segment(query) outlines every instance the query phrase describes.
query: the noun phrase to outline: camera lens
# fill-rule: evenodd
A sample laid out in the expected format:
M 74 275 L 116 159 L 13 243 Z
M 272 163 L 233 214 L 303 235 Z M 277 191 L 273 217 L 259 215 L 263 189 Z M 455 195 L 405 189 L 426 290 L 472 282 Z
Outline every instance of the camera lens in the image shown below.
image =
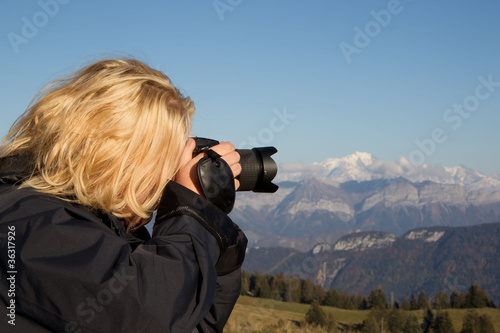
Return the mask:
M 272 183 L 273 178 L 277 175 L 277 166 L 275 162 L 271 157 L 278 150 L 274 147 L 258 147 L 260 148 L 246 149 L 235 149 L 240 155 L 240 163 L 242 170 L 240 174 L 237 178 L 240 182 L 240 186 L 237 191 L 248 191 L 272 193 L 276 192 L 278 186 Z

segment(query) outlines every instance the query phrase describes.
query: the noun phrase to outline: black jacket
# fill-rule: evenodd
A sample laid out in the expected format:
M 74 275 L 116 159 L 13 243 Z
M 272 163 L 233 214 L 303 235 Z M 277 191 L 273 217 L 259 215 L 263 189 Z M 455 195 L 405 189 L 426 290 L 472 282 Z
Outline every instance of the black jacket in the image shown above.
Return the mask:
M 221 332 L 240 293 L 240 269 L 246 245 L 246 237 L 223 212 L 203 198 L 174 182 L 168 184 L 159 208 L 152 236 L 142 228 L 134 236 L 125 232 L 123 221 L 110 214 L 98 214 L 85 208 L 27 188 L 19 189 L 14 183 L 23 178 L 21 169 L 10 162 L 0 161 L 0 308 L 0 332 Z

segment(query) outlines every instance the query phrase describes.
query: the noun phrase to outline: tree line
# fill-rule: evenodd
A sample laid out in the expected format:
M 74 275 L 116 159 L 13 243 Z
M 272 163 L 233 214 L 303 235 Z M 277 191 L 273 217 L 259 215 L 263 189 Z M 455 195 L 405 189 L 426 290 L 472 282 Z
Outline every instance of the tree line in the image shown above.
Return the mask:
M 367 318 L 360 324 L 348 325 L 344 325 L 341 331 L 351 332 L 374 333 L 380 333 L 384 332 L 395 333 L 405 332 L 406 333 L 457 333 L 454 327 L 449 314 L 446 310 L 435 310 L 427 309 L 421 322 L 413 312 L 406 312 L 401 309 L 392 308 L 392 310 L 380 308 L 376 308 L 371 310 Z M 462 328 L 458 333 L 496 333 L 490 317 L 485 314 L 480 314 L 474 309 L 469 309 L 462 322 Z M 333 317 L 331 313 L 327 316 L 317 301 L 313 301 L 305 317 L 306 323 L 315 327 L 322 327 L 322 331 L 333 332 L 339 332 L 339 325 Z
M 392 304 L 388 303 L 386 293 L 381 289 L 374 289 L 367 297 L 361 294 L 351 295 L 344 291 L 339 291 L 334 288 L 327 290 L 320 286 L 314 284 L 308 279 L 303 279 L 290 276 L 285 276 L 282 272 L 276 275 L 266 274 L 260 274 L 257 270 L 254 275 L 243 270 L 241 294 L 283 301 L 310 304 L 314 301 L 321 305 L 350 310 L 384 309 L 393 308 L 407 310 L 432 309 L 439 310 L 451 308 L 472 308 L 495 307 L 493 301 L 489 299 L 480 286 L 472 285 L 466 292 L 458 291 L 453 291 L 448 295 L 444 290 L 435 294 L 434 298 L 428 299 L 424 291 L 419 292 L 418 297 L 414 294 L 404 298 L 400 304 L 397 300 Z

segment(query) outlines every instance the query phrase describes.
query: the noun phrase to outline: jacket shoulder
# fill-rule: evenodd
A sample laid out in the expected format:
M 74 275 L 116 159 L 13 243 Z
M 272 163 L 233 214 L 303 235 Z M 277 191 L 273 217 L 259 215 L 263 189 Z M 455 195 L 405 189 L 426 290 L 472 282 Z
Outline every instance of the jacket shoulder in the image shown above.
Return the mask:
M 0 223 L 5 223 L 15 221 L 21 221 L 28 222 L 31 220 L 36 219 L 38 223 L 45 221 L 48 223 L 54 223 L 63 222 L 69 220 L 77 220 L 97 222 L 105 227 L 99 218 L 89 210 L 83 207 L 79 207 L 67 201 L 48 194 L 38 192 L 31 188 L 18 188 L 14 186 L 5 185 L 0 187 Z

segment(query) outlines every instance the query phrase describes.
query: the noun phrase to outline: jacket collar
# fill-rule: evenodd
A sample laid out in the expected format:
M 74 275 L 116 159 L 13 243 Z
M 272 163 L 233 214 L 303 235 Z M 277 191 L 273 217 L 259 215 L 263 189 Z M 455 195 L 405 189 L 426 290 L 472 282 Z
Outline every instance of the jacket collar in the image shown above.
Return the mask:
M 0 184 L 14 184 L 19 183 L 30 176 L 34 170 L 33 159 L 29 157 L 29 153 L 21 153 L 21 154 L 10 156 L 5 157 L 0 159 Z

